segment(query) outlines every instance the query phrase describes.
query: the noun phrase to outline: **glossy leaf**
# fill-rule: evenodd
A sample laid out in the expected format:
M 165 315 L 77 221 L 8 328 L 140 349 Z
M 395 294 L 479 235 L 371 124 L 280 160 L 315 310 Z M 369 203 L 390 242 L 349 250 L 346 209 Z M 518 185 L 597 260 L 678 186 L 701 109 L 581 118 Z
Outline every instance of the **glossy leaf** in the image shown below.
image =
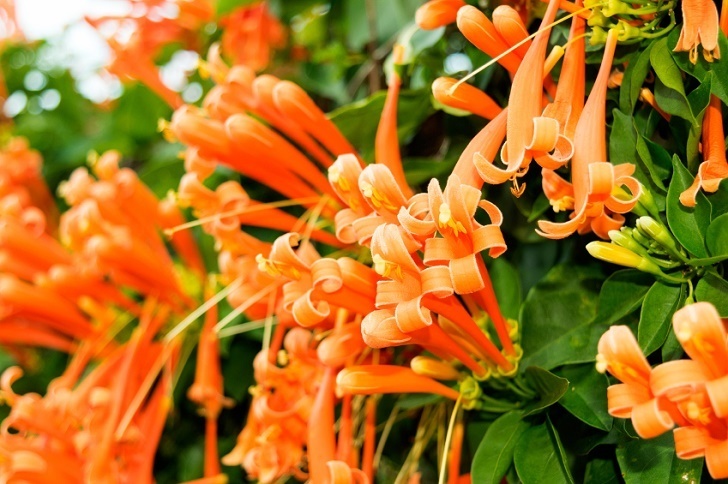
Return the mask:
M 514 454 L 514 463 L 519 478 L 524 484 L 539 483 L 555 484 L 560 483 L 573 483 L 574 481 L 566 461 L 563 448 L 553 425 L 548 420 L 543 423 L 529 428 L 520 438 L 516 446 Z
M 529 424 L 522 419 L 523 415 L 520 411 L 512 411 L 501 416 L 489 427 L 478 447 L 473 458 L 471 470 L 473 482 L 499 484 L 511 465 L 515 447 L 521 435 L 529 428 Z
M 675 455 L 674 442 L 671 431 L 653 439 L 635 439 L 617 446 L 616 453 L 620 469 L 626 484 L 649 484 L 653 483 L 670 484 L 700 482 L 703 466 L 703 459 L 681 460 Z
M 693 124 L 697 124 L 694 116 L 691 110 L 685 91 L 680 70 L 670 54 L 667 44 L 667 39 L 663 38 L 653 44 L 653 47 L 650 52 L 650 62 L 657 76 L 655 84 L 655 98 L 658 105 L 666 112 L 680 117 L 689 121 Z
M 710 203 L 702 193 L 698 193 L 696 206 L 691 208 L 683 206 L 679 200 L 680 194 L 691 185 L 694 177 L 687 170 L 678 157 L 673 156 L 673 176 L 669 187 L 667 199 L 667 218 L 669 226 L 677 240 L 692 254 L 698 257 L 708 257 L 704 239 L 711 217 L 711 208 Z
M 706 237 L 706 245 L 711 256 L 728 256 L 728 212 L 714 219 L 710 224 L 707 230 Z
M 639 54 L 635 56 L 634 60 L 630 61 L 625 71 L 620 91 L 619 106 L 621 111 L 626 114 L 632 113 L 639 98 L 639 92 L 650 69 L 650 53 L 654 43 L 650 43 Z
M 521 344 L 525 353 L 521 363 L 525 366 L 538 366 L 545 369 L 550 369 L 565 364 L 593 361 L 595 354 L 594 349 L 599 338 L 606 328 L 600 324 L 590 324 L 596 314 L 596 291 L 590 287 L 596 283 L 595 276 L 579 267 L 557 266 L 551 270 L 543 280 L 531 289 L 521 309 L 519 321 L 523 329 Z
M 614 273 L 602 285 L 600 293 L 596 321 L 608 325 L 614 324 L 624 317 L 632 313 L 639 307 L 653 282 L 654 277 L 638 270 L 630 269 L 624 269 Z
M 569 381 L 569 387 L 558 403 L 578 419 L 595 428 L 606 431 L 611 430 L 613 423 L 613 418 L 607 413 L 607 393 L 608 381 L 606 376 L 597 372 L 593 364 L 567 365 L 555 373 Z
M 670 285 L 657 281 L 649 290 L 643 301 L 638 328 L 638 342 L 644 353 L 648 355 L 657 350 L 665 341 L 672 327 L 672 316 L 681 305 L 685 295 L 683 286 L 675 285 Z
M 520 278 L 517 270 L 513 265 L 503 258 L 499 258 L 493 260 L 489 267 L 489 273 L 492 279 L 499 305 L 504 316 L 514 319 L 517 319 L 522 300 L 521 285 Z
M 697 301 L 706 301 L 712 303 L 716 308 L 721 317 L 728 317 L 728 281 L 714 274 L 708 274 L 700 280 L 696 286 L 694 296 Z
M 541 368 L 532 366 L 527 368 L 524 373 L 526 380 L 532 388 L 539 396 L 538 400 L 524 407 L 525 417 L 533 414 L 556 403 L 564 394 L 569 386 L 569 381 Z

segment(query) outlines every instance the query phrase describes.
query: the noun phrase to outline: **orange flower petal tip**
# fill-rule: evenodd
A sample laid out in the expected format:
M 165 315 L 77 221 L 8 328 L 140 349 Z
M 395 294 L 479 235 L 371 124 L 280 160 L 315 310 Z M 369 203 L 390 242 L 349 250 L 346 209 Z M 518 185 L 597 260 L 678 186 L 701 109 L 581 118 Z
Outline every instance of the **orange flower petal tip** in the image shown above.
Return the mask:
M 720 51 L 718 43 L 719 27 L 719 19 L 716 4 L 711 0 L 682 0 L 681 6 L 683 17 L 683 25 L 674 52 L 688 51 L 690 61 L 695 64 L 698 58 L 698 46 L 702 45 L 704 58 L 709 62 L 720 58 Z
M 467 4 L 462 0 L 431 0 L 419 7 L 415 14 L 415 22 L 420 29 L 428 30 L 432 30 L 454 23 L 456 20 L 458 10 Z
M 477 115 L 489 120 L 494 119 L 503 110 L 492 98 L 482 91 L 469 84 L 465 83 L 460 84 L 453 90 L 458 81 L 456 79 L 445 77 L 440 77 L 433 82 L 432 87 L 433 95 L 437 101 L 449 107 L 466 111 Z
M 652 399 L 647 402 L 635 406 L 632 410 L 631 419 L 636 432 L 642 438 L 646 439 L 656 437 L 672 429 L 676 425 L 668 413 L 660 408 L 660 404 L 658 399 Z
M 528 37 L 529 33 L 518 12 L 512 7 L 508 5 L 501 5 L 496 7 L 492 14 L 492 20 L 495 27 L 499 34 L 506 42 L 511 47 L 522 41 Z M 515 53 L 520 57 L 523 58 L 528 50 L 531 42 L 529 41 L 515 49 Z
M 442 361 L 422 356 L 416 356 L 411 360 L 410 365 L 413 371 L 419 375 L 425 376 L 439 380 L 458 380 L 461 376 L 460 372 L 459 372 L 449 364 Z
M 459 397 L 459 392 L 430 378 L 419 375 L 409 368 L 387 365 L 363 365 L 345 368 L 339 373 L 336 380 L 337 392 L 341 394 L 365 395 L 391 393 L 431 393 L 455 400 Z
M 649 383 L 651 368 L 640 348 L 631 330 L 626 326 L 612 326 L 600 339 L 598 343 L 597 370 L 601 372 L 608 371 L 623 383 L 632 383 L 647 387 Z
M 722 440 L 707 447 L 705 454 L 705 459 L 708 470 L 713 479 L 723 479 L 728 478 L 728 440 Z

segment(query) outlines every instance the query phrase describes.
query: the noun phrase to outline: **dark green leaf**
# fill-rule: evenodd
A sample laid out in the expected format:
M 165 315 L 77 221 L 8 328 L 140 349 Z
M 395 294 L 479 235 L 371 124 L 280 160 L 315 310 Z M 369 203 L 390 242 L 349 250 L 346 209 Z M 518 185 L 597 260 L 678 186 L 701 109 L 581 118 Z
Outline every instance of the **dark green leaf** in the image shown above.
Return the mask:
M 674 442 L 671 431 L 653 439 L 637 439 L 618 445 L 616 450 L 618 462 L 626 484 L 651 484 L 655 483 L 666 484 L 699 483 L 703 467 L 703 459 L 682 460 L 677 458 L 675 453 Z
M 386 96 L 386 92 L 380 91 L 366 99 L 343 107 L 330 113 L 330 118 L 337 126 L 345 137 L 369 160 L 373 160 L 373 151 L 375 138 L 380 116 L 383 109 Z M 405 142 L 412 136 L 423 121 L 434 112 L 430 98 L 429 90 L 401 91 L 398 107 L 398 134 L 401 142 Z
M 650 42 L 634 61 L 630 61 L 624 73 L 623 81 L 620 90 L 619 106 L 621 111 L 626 114 L 631 114 L 639 98 L 639 92 L 644 82 L 650 67 L 650 53 L 654 44 Z
M 676 285 L 670 285 L 657 281 L 650 289 L 643 301 L 638 328 L 638 342 L 645 355 L 649 355 L 663 345 L 671 328 L 672 315 L 680 306 L 685 296 L 684 287 Z
M 680 194 L 692 184 L 694 178 L 688 171 L 677 156 L 673 156 L 673 176 L 669 187 L 667 199 L 667 218 L 669 226 L 676 238 L 689 252 L 698 257 L 708 257 L 704 240 L 705 234 L 710 223 L 711 205 L 702 193 L 698 193 L 696 206 L 691 208 L 685 207 L 679 200 Z
M 584 479 L 584 484 L 617 484 L 621 482 L 617 466 L 613 459 L 608 459 L 596 458 L 587 463 Z
M 706 243 L 709 251 L 712 256 L 728 256 L 728 212 L 715 218 L 710 224 L 706 234 Z
M 492 261 L 489 267 L 489 271 L 500 308 L 504 316 L 513 319 L 517 319 L 521 305 L 522 299 L 520 278 L 518 272 L 513 265 L 503 258 L 499 258 Z
M 539 367 L 532 366 L 525 369 L 525 377 L 530 386 L 536 391 L 539 396 L 539 400 L 524 407 L 525 416 L 531 415 L 556 403 L 564 394 L 569 386 L 569 381 Z
M 680 117 L 689 121 L 693 124 L 697 124 L 694 116 L 691 110 L 684 88 L 681 72 L 677 65 L 673 59 L 667 46 L 667 38 L 663 38 L 653 44 L 653 48 L 650 52 L 650 62 L 657 76 L 655 84 L 655 98 L 658 105 L 666 112 Z
M 616 272 L 607 279 L 602 286 L 599 296 L 598 313 L 595 321 L 608 325 L 613 324 L 637 309 L 654 281 L 654 277 L 638 270 L 630 269 L 625 269 Z
M 716 308 L 718 312 L 723 318 L 728 317 L 728 281 L 714 274 L 708 274 L 700 280 L 696 286 L 694 295 L 697 301 L 706 301 L 712 303 Z
M 674 331 L 668 331 L 667 337 L 662 347 L 661 353 L 662 361 L 670 361 L 675 360 L 681 358 L 684 352 L 682 347 L 677 338 Z
M 590 324 L 596 313 L 596 292 L 590 287 L 594 281 L 593 276 L 579 267 L 557 266 L 549 272 L 545 278 L 531 289 L 521 309 L 519 321 L 523 329 L 521 345 L 524 351 L 522 365 L 550 369 L 564 364 L 594 361 L 596 344 L 605 329 L 604 325 Z
M 519 477 L 524 484 L 536 483 L 541 484 L 574 483 L 573 479 L 563 455 L 563 449 L 553 426 L 548 421 L 542 424 L 531 427 L 522 434 L 516 445 L 514 455 L 514 464 Z
M 593 427 L 606 431 L 611 429 L 613 420 L 607 411 L 607 393 L 608 381 L 606 376 L 597 372 L 593 364 L 583 364 L 566 366 L 555 373 L 569 381 L 569 387 L 558 403 L 580 420 Z
M 522 420 L 522 413 L 518 411 L 512 411 L 501 416 L 489 427 L 478 447 L 474 456 L 471 469 L 473 482 L 499 484 L 512 462 L 514 450 L 520 436 L 529 428 L 529 424 Z

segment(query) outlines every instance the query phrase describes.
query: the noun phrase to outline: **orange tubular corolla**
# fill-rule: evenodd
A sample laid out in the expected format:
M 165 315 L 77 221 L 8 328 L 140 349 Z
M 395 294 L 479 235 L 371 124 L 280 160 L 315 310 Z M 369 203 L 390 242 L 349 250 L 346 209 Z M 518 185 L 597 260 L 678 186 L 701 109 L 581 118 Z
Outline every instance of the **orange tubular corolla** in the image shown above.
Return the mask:
M 424 30 L 432 30 L 454 23 L 456 20 L 458 10 L 467 4 L 462 0 L 430 0 L 418 8 L 415 14 L 415 22 L 417 26 Z
M 432 379 L 414 373 L 410 368 L 387 365 L 363 365 L 348 367 L 339 372 L 336 381 L 337 392 L 341 394 L 366 395 L 393 393 L 428 393 L 442 396 L 454 400 L 458 400 L 459 392 Z

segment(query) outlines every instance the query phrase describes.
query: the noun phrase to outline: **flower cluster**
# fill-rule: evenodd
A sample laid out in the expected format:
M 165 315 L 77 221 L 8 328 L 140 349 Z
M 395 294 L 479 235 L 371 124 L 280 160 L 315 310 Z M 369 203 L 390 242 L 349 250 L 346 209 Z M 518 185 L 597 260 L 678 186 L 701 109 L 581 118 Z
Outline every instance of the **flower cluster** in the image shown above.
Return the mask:
M 614 326 L 600 338 L 598 347 L 597 368 L 600 372 L 607 371 L 622 383 L 609 386 L 607 397 L 610 416 L 621 418 L 630 418 L 638 435 L 643 438 L 653 438 L 673 429 L 677 456 L 683 460 L 704 457 L 711 476 L 716 480 L 728 477 L 726 418 L 728 414 L 728 395 L 725 390 L 728 379 L 728 341 L 725 326 L 714 307 L 708 303 L 695 303 L 682 308 L 674 314 L 672 323 L 675 335 L 689 358 L 666 362 L 651 368 L 630 330 L 625 326 Z

